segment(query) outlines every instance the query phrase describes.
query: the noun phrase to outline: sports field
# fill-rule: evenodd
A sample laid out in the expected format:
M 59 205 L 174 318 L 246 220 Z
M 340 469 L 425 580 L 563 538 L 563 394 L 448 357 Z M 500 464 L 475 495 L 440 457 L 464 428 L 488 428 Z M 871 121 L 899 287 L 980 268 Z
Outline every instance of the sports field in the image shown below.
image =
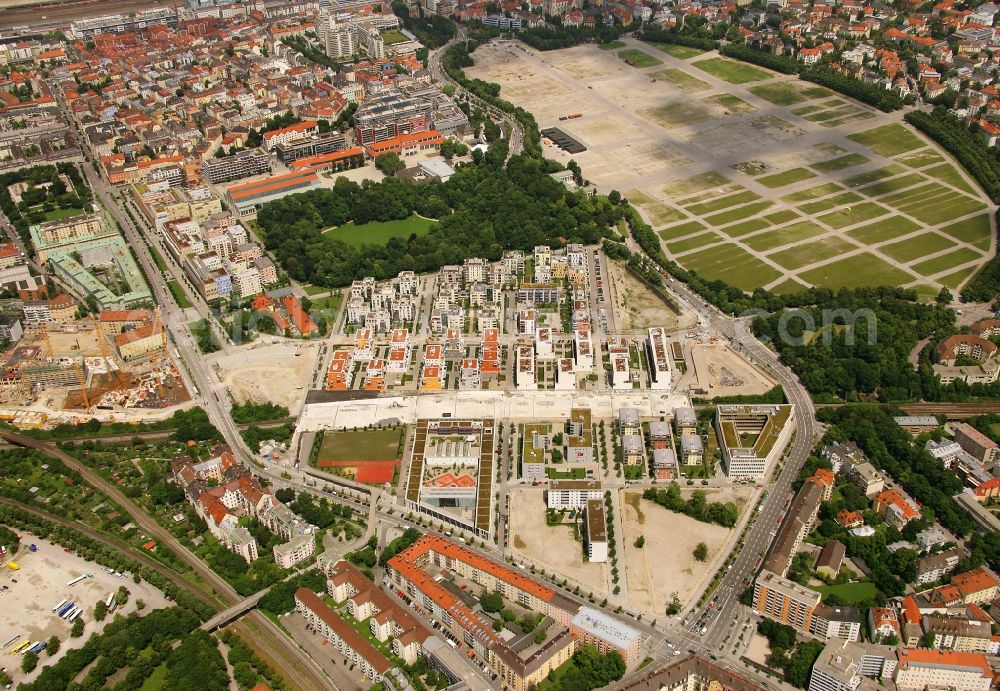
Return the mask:
M 325 432 L 317 460 L 320 465 L 325 461 L 397 460 L 405 428 L 329 432 Z
M 325 230 L 324 235 L 329 238 L 340 240 L 354 247 L 360 247 L 364 244 L 384 245 L 388 240 L 395 237 L 406 238 L 413 234 L 420 236 L 424 235 L 435 225 L 437 221 L 412 216 L 407 219 L 381 222 L 375 221 L 358 226 L 350 222 L 342 226 Z
M 314 464 L 323 471 L 345 476 L 362 483 L 375 484 L 385 484 L 393 481 L 400 463 L 400 456 L 405 436 L 405 426 L 392 429 L 381 429 L 329 432 L 325 433 Z
M 588 148 L 573 157 L 599 192 L 620 191 L 656 231 L 668 256 L 708 279 L 722 279 L 747 291 L 760 287 L 787 292 L 811 285 L 835 288 L 886 285 L 913 287 L 923 296 L 934 296 L 941 287 L 958 288 L 995 252 L 993 206 L 963 170 L 921 135 L 900 122 L 900 113 L 884 114 L 823 87 L 720 56 L 622 39 L 612 52 L 591 45 L 546 52 L 479 49 L 468 75 L 501 84 L 501 96 L 533 112 L 541 127 L 560 126 Z M 633 69 L 621 61 L 626 56 L 641 61 L 643 55 L 655 55 L 659 64 L 648 70 Z M 566 163 L 572 157 L 549 144 L 544 155 Z M 581 111 L 581 118 L 559 122 L 558 114 Z

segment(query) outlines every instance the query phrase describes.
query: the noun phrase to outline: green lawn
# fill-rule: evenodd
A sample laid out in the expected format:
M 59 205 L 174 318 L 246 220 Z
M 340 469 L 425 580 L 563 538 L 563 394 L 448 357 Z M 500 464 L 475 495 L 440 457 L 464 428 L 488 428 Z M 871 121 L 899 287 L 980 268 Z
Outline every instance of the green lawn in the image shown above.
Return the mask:
M 744 63 L 719 57 L 715 57 L 691 63 L 696 67 L 722 80 L 735 84 L 740 84 L 768 79 L 774 75 L 770 72 Z
M 745 244 L 752 249 L 759 251 L 764 251 L 777 248 L 790 243 L 797 242 L 821 235 L 828 231 L 812 221 L 802 221 L 797 223 L 759 234 L 744 240 Z
M 162 272 L 167 270 L 167 266 L 165 262 L 159 252 L 156 248 L 155 245 L 150 243 L 148 244 L 148 248 L 155 264 L 158 270 Z
M 818 220 L 835 229 L 843 228 L 854 224 L 876 218 L 887 213 L 888 210 L 872 202 L 868 202 L 854 205 L 820 216 Z
M 663 81 L 684 91 L 689 92 L 694 92 L 709 89 L 710 85 L 706 82 L 693 76 L 682 70 L 673 68 L 653 72 L 650 76 L 660 81 Z
M 688 212 L 694 215 L 703 215 L 735 206 L 759 199 L 759 195 L 748 190 L 743 191 L 727 196 L 717 197 L 711 201 L 690 205 L 685 207 Z
M 805 168 L 795 168 L 789 170 L 759 178 L 757 178 L 757 182 L 767 187 L 772 189 L 816 177 L 816 174 Z
M 686 268 L 696 271 L 702 276 L 709 279 L 719 279 L 746 291 L 750 291 L 767 284 L 780 277 L 779 272 L 736 245 L 727 244 L 712 247 L 686 256 L 682 263 Z
M 382 33 L 382 37 L 386 46 L 410 40 L 401 32 L 397 30 L 390 30 Z
M 741 207 L 729 210 L 703 219 L 706 223 L 715 226 L 720 226 L 747 218 L 773 206 L 773 202 L 767 201 L 760 201 Z
M 810 164 L 813 169 L 822 172 L 831 172 L 862 164 L 868 162 L 870 159 L 860 154 L 855 153 L 851 153 L 840 157 L 816 163 Z
M 326 432 L 316 461 L 393 460 L 399 458 L 399 450 L 405 428 L 401 427 L 394 429 L 384 429 Z
M 876 197 L 900 191 L 912 187 L 919 184 L 925 180 L 920 174 L 916 173 L 907 174 L 877 182 L 869 186 L 861 188 L 859 192 L 871 197 Z
M 312 299 L 312 310 L 327 310 L 335 314 L 339 311 L 344 299 L 343 293 L 338 291 L 333 294 L 320 298 Z
M 776 294 L 790 294 L 799 292 L 805 289 L 807 287 L 799 282 L 791 278 L 789 278 L 774 286 L 769 291 Z
M 893 216 L 881 219 L 871 224 L 847 231 L 847 235 L 864 244 L 873 244 L 906 235 L 920 229 L 920 225 L 906 218 L 899 216 Z
M 905 172 L 905 168 L 896 164 L 890 164 L 889 166 L 859 174 L 845 179 L 844 183 L 851 187 L 859 187 L 865 185 Z
M 939 228 L 939 230 L 959 240 L 973 245 L 983 250 L 989 249 L 991 238 L 991 229 L 990 218 L 988 214 L 984 214 L 960 222 Z
M 180 308 L 185 309 L 191 308 L 193 306 L 183 289 L 175 280 L 170 280 L 165 283 Z
M 350 222 L 338 228 L 331 228 L 324 231 L 324 235 L 331 239 L 340 240 L 354 247 L 360 247 L 364 244 L 383 245 L 390 239 L 394 237 L 408 238 L 412 234 L 419 236 L 425 235 L 437 222 L 433 220 L 412 216 L 408 219 L 389 221 L 374 221 L 358 226 Z
M 799 214 L 795 211 L 790 209 L 783 209 L 764 216 L 763 219 L 773 225 L 780 225 L 794 219 L 799 218 Z
M 840 237 L 828 237 L 769 254 L 768 258 L 785 268 L 792 270 L 820 261 L 832 258 L 857 249 L 857 245 Z
M 942 277 L 938 278 L 937 281 L 946 286 L 952 289 L 956 289 L 978 269 L 978 267 L 968 267 Z
M 686 60 L 704 53 L 705 51 L 695 48 L 686 46 L 682 46 L 674 44 L 652 43 L 647 44 L 677 59 Z
M 318 286 L 310 284 L 304 284 L 302 287 L 305 293 L 310 296 L 329 292 L 330 288 L 323 286 Z
M 623 60 L 628 64 L 639 69 L 651 67 L 664 64 L 661 60 L 643 51 L 632 48 L 621 51 L 617 53 L 618 57 Z
M 880 247 L 879 251 L 889 257 L 903 263 L 909 262 L 955 246 L 953 241 L 932 231 L 928 231 L 906 239 Z
M 851 135 L 848 138 L 869 148 L 881 155 L 890 157 L 925 146 L 922 140 L 908 129 L 900 124 L 894 123 Z
M 732 237 L 737 237 L 772 226 L 765 218 L 753 218 L 741 223 L 725 227 L 722 231 Z
M 661 229 L 658 233 L 663 240 L 670 240 L 686 236 L 697 231 L 704 230 L 706 226 L 698 221 L 691 221 Z
M 833 594 L 849 605 L 860 603 L 873 599 L 877 593 L 877 587 L 872 582 L 859 582 L 838 585 L 824 586 L 814 588 L 824 596 Z
M 897 161 L 913 168 L 919 168 L 936 163 L 940 163 L 945 160 L 933 150 L 927 149 L 902 156 L 896 158 Z
M 926 175 L 942 181 L 971 194 L 977 194 L 976 190 L 968 183 L 964 180 L 958 170 L 951 163 L 946 163 L 922 170 L 922 172 Z
M 812 215 L 823 212 L 845 204 L 852 204 L 863 200 L 863 197 L 850 192 L 846 192 L 841 194 L 821 200 L 800 205 L 798 208 L 801 212 L 807 215 Z
M 982 255 L 974 250 L 966 248 L 961 248 L 951 252 L 928 260 L 912 266 L 913 270 L 925 276 L 936 274 L 953 268 L 974 260 L 980 259 Z
M 622 41 L 618 40 L 614 40 L 609 42 L 600 44 L 598 47 L 603 50 L 615 50 L 626 47 L 626 43 Z
M 709 231 L 701 233 L 683 240 L 667 243 L 667 249 L 673 254 L 677 254 L 696 249 L 723 239 L 721 236 L 714 232 Z
M 578 480 L 585 479 L 586 475 L 586 472 L 584 468 L 580 467 L 573 468 L 569 470 L 562 471 L 550 466 L 546 466 L 545 470 L 547 478 L 561 480 L 565 479 Z
M 862 253 L 801 273 L 799 278 L 814 285 L 837 289 L 843 287 L 870 287 L 886 285 L 899 286 L 913 281 L 914 277 L 907 272 L 899 269 L 870 253 Z
M 84 212 L 83 208 L 71 207 L 69 208 L 57 208 L 45 213 L 45 218 L 46 222 L 65 219 L 83 214 Z
M 903 211 L 923 222 L 932 225 L 940 224 L 954 218 L 963 216 L 987 208 L 984 203 L 954 192 L 953 195 L 922 202 L 917 202 L 899 207 Z
M 786 106 L 802 102 L 808 99 L 800 90 L 794 82 L 785 81 L 749 87 L 748 91 L 753 94 L 776 105 Z
M 167 668 L 166 661 L 157 666 L 150 675 L 143 680 L 140 691 L 159 691 L 164 688 L 167 676 Z
M 790 194 L 781 197 L 782 200 L 791 203 L 796 203 L 820 198 L 843 190 L 843 188 L 833 182 L 829 182 Z

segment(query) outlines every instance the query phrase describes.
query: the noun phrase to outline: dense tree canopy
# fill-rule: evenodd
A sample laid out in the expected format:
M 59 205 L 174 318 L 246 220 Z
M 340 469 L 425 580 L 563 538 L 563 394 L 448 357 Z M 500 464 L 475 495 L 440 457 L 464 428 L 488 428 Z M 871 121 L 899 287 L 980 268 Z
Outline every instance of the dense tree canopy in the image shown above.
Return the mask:
M 378 183 L 367 181 L 360 185 L 340 177 L 331 189 L 314 190 L 280 199 L 265 206 L 256 217 L 266 245 L 293 279 L 328 286 L 341 286 L 369 274 L 385 280 L 406 269 L 426 273 L 475 255 L 495 260 L 507 249 L 529 250 L 540 243 L 558 246 L 566 242 L 596 243 L 617 218 L 617 209 L 604 198 L 572 193 L 548 175 L 552 171 L 541 161 L 521 156 L 512 158 L 509 165 L 462 165 L 447 182 L 432 181 L 419 185 L 400 179 L 390 178 Z M 322 230 L 352 221 L 359 225 L 372 221 L 402 220 L 414 213 L 440 220 L 425 237 L 391 238 L 384 246 L 366 245 L 358 248 L 336 239 L 336 231 L 324 235 Z

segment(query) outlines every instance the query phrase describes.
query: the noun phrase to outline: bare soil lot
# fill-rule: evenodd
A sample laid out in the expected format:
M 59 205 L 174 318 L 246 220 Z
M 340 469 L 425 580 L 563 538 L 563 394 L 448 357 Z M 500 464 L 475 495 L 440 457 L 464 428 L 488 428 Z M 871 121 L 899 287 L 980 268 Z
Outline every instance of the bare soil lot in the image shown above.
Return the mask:
M 317 356 L 317 345 L 302 346 L 290 344 L 258 345 L 217 359 L 217 370 L 237 403 L 252 401 L 266 401 L 283 405 L 294 415 L 301 406 L 310 383 Z
M 104 600 L 124 585 L 131 593 L 129 602 L 114 613 L 126 615 L 136 611 L 136 599 L 144 600 L 146 611 L 170 606 L 163 594 L 144 581 L 135 585 L 130 575 L 120 580 L 98 564 L 65 552 L 62 547 L 17 530 L 21 538 L 20 550 L 13 560 L 20 566 L 20 570 L 10 570 L 7 558 L 0 570 L 0 585 L 9 587 L 0 596 L 0 640 L 5 641 L 18 634 L 22 637 L 16 641 L 44 642 L 54 635 L 61 640 L 60 652 L 53 658 L 42 652 L 39 667 L 29 675 L 20 671 L 20 658 L 10 654 L 11 645 L 0 651 L 0 667 L 6 667 L 15 684 L 32 680 L 44 665 L 54 664 L 69 649 L 81 647 L 91 634 L 100 632 L 114 616 L 110 615 L 102 622 L 94 622 L 93 611 L 98 600 Z M 71 624 L 57 616 L 52 610 L 64 598 L 84 607 L 81 617 L 85 622 L 85 634 L 79 638 L 70 638 Z M 80 575 L 93 574 L 93 578 L 86 578 L 72 587 L 66 584 Z M 28 550 L 30 543 L 40 548 L 33 553 Z
M 621 504 L 623 513 L 624 535 L 621 544 L 623 551 L 629 598 L 634 608 L 652 615 L 662 615 L 674 592 L 684 604 L 696 593 L 703 581 L 709 578 L 723 554 L 722 549 L 731 531 L 722 527 L 697 521 L 684 515 L 672 512 L 642 498 L 639 491 L 623 491 Z M 693 551 L 701 541 L 708 547 L 708 561 L 700 564 L 693 558 Z M 642 549 L 634 547 L 634 543 L 641 534 L 646 540 Z M 710 501 L 729 501 L 733 498 L 711 495 Z
M 587 593 L 592 592 L 597 596 L 603 597 L 608 594 L 608 564 L 594 564 L 586 561 L 581 542 L 575 538 L 572 526 L 547 526 L 546 521 L 546 508 L 543 488 L 518 488 L 510 492 L 510 512 L 511 528 L 510 543 L 511 551 L 526 558 L 530 562 L 550 573 L 559 574 L 570 579 L 569 586 L 578 585 Z
M 691 389 L 706 391 L 709 398 L 725 396 L 762 394 L 774 387 L 775 382 L 723 343 L 716 342 L 693 345 L 691 350 L 694 368 Z
M 611 275 L 609 283 L 613 287 L 616 325 L 619 333 L 642 332 L 653 326 L 661 326 L 670 331 L 694 327 L 697 322 L 696 316 L 692 313 L 685 311 L 680 315 L 675 314 L 665 303 L 647 289 L 639 280 L 634 277 L 618 262 L 610 261 L 609 268 Z

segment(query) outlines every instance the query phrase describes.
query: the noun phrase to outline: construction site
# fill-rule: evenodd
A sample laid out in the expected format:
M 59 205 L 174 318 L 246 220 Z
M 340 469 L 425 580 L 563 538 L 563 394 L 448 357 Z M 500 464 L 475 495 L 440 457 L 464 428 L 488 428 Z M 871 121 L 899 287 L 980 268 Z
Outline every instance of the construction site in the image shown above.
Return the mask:
M 86 412 L 128 409 L 163 409 L 191 400 L 179 371 L 170 357 L 159 311 L 137 310 L 122 311 L 106 310 L 79 320 L 30 324 L 19 342 L 4 353 L 3 375 L 0 379 L 0 402 L 29 409 L 39 414 L 41 424 L 47 415 L 59 416 L 60 411 Z

